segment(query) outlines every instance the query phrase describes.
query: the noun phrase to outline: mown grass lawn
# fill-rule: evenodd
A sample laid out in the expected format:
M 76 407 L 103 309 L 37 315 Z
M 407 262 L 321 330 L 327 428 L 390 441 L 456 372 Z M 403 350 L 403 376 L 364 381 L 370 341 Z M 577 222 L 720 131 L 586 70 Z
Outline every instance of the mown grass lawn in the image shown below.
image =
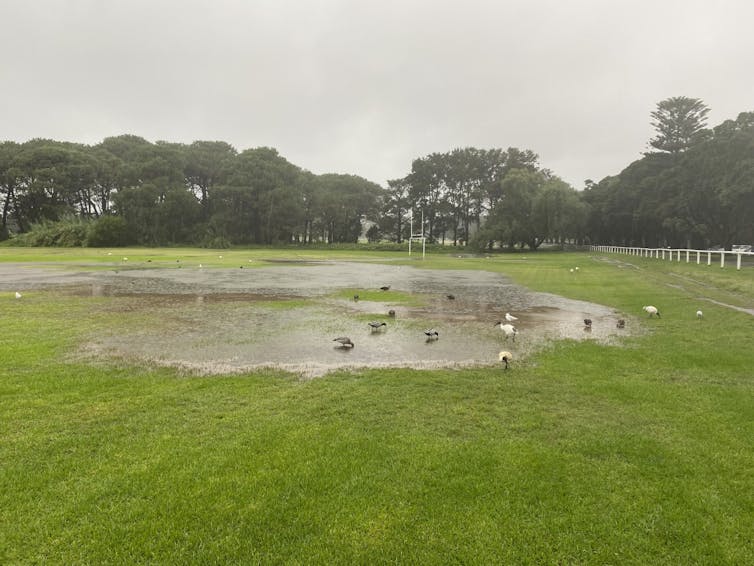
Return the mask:
M 87 332 L 120 323 L 91 300 L 36 291 L 16 301 L 8 291 L 0 297 L 0 563 L 279 563 L 752 564 L 754 554 L 754 317 L 704 300 L 705 296 L 734 306 L 754 307 L 754 273 L 604 254 L 505 254 L 484 259 L 433 256 L 410 264 L 429 268 L 486 269 L 500 272 L 531 288 L 610 305 L 647 332 L 616 347 L 588 342 L 559 342 L 506 372 L 496 369 L 428 371 L 380 370 L 334 374 L 310 381 L 272 372 L 220 377 L 187 376 L 171 370 L 128 366 L 105 360 L 95 366 L 74 362 L 66 355 Z M 269 250 L 181 250 L 183 257 L 209 265 L 284 258 L 288 252 Z M 0 261 L 101 261 L 100 252 L 0 249 Z M 177 250 L 112 251 L 135 261 L 172 262 Z M 395 255 L 317 252 L 297 257 L 405 261 Z M 649 320 L 640 308 L 648 303 L 659 307 L 663 318 Z

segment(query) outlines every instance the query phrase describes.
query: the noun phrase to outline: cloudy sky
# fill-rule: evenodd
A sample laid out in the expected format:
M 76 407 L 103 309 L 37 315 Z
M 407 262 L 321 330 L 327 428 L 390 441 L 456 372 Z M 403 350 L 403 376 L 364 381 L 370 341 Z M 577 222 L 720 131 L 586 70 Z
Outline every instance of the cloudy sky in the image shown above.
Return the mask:
M 130 133 L 155 141 L 224 140 L 239 149 L 272 146 L 291 162 L 315 173 L 350 173 L 381 183 L 407 175 L 415 158 L 460 147 L 531 149 L 540 155 L 540 162 L 580 190 L 586 178 L 597 180 L 616 173 L 641 155 L 653 134 L 649 114 L 661 99 L 681 95 L 702 99 L 710 108 L 710 126 L 754 108 L 754 3 L 749 0 L 203 0 L 0 0 L 0 140 L 24 141 L 37 137 L 94 144 L 109 136 Z

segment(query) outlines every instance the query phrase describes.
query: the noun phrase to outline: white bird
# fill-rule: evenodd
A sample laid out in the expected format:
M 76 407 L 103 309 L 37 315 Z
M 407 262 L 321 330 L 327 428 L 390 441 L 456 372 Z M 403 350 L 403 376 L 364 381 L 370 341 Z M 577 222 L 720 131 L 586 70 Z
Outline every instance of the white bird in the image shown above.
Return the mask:
M 644 306 L 642 309 L 648 313 L 650 318 L 653 314 L 656 314 L 659 319 L 661 317 L 658 309 L 656 307 L 649 305 L 650 306 Z
M 15 292 L 15 298 L 18 299 L 22 298 L 22 294 L 19 292 Z
M 574 268 L 577 272 L 579 269 L 579 267 L 577 266 Z
M 696 315 L 698 319 L 702 319 L 703 318 L 703 314 L 702 310 L 697 310 Z
M 505 320 L 509 322 L 513 322 L 517 320 L 518 320 L 518 318 L 506 312 L 505 316 Z
M 507 339 L 512 336 L 515 342 L 515 337 L 518 332 L 514 326 L 510 324 L 504 324 L 500 321 L 495 323 L 495 326 L 499 326 L 505 335 Z
M 574 270 L 572 267 L 569 271 L 571 272 L 569 273 L 573 273 L 574 271 Z
M 499 354 L 499 360 L 505 364 L 506 371 L 509 367 L 509 363 L 512 359 L 512 354 L 508 351 L 500 351 Z

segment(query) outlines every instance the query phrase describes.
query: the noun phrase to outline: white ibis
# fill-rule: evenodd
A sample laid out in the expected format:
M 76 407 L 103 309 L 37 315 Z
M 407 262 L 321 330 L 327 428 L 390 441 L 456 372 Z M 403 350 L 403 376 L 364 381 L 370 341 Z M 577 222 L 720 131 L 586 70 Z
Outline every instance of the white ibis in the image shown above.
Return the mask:
M 512 336 L 515 342 L 515 337 L 518 332 L 516 328 L 511 324 L 505 324 L 500 321 L 495 323 L 495 326 L 499 326 L 505 335 L 506 340 Z
M 518 317 L 516 317 L 506 312 L 504 317 L 506 321 L 511 323 L 517 321 L 518 319 Z
M 697 319 L 702 319 L 703 317 L 703 311 L 701 310 L 697 310 L 696 315 Z
M 512 354 L 508 351 L 500 351 L 499 354 L 499 360 L 505 364 L 504 370 L 509 368 L 509 363 L 512 359 Z
M 645 311 L 649 314 L 649 317 L 656 314 L 659 319 L 661 316 L 659 310 L 655 307 L 651 305 L 647 306 L 644 306 L 643 309 Z

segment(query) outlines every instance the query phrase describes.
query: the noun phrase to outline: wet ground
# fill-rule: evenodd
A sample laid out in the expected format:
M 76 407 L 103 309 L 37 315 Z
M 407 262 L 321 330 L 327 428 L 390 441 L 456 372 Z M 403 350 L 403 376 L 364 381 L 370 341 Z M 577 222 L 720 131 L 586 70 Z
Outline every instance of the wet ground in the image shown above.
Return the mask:
M 481 271 L 424 270 L 406 266 L 341 262 L 285 263 L 262 267 L 229 269 L 122 267 L 92 271 L 64 271 L 16 265 L 0 265 L 0 290 L 46 289 L 83 296 L 108 297 L 109 316 L 120 317 L 131 324 L 114 324 L 111 331 L 91 337 L 82 350 L 87 357 L 115 357 L 179 367 L 203 373 L 228 373 L 263 367 L 274 367 L 313 377 L 339 369 L 373 367 L 404 367 L 425 368 L 499 365 L 498 352 L 503 349 L 513 352 L 514 365 L 552 340 L 563 339 L 609 341 L 630 331 L 616 329 L 617 314 L 608 307 L 525 290 L 498 274 Z M 516 316 L 517 337 L 507 339 L 496 324 L 508 311 Z M 345 349 L 332 339 L 347 335 L 356 346 Z M 437 329 L 439 339 L 427 341 L 424 330 Z M 375 332 L 367 323 L 371 320 L 387 323 Z M 351 290 L 371 299 L 354 301 Z M 585 329 L 584 318 L 593 319 L 592 330 Z M 390 285 L 390 293 L 381 294 L 379 287 Z M 411 306 L 400 300 L 409 297 Z

